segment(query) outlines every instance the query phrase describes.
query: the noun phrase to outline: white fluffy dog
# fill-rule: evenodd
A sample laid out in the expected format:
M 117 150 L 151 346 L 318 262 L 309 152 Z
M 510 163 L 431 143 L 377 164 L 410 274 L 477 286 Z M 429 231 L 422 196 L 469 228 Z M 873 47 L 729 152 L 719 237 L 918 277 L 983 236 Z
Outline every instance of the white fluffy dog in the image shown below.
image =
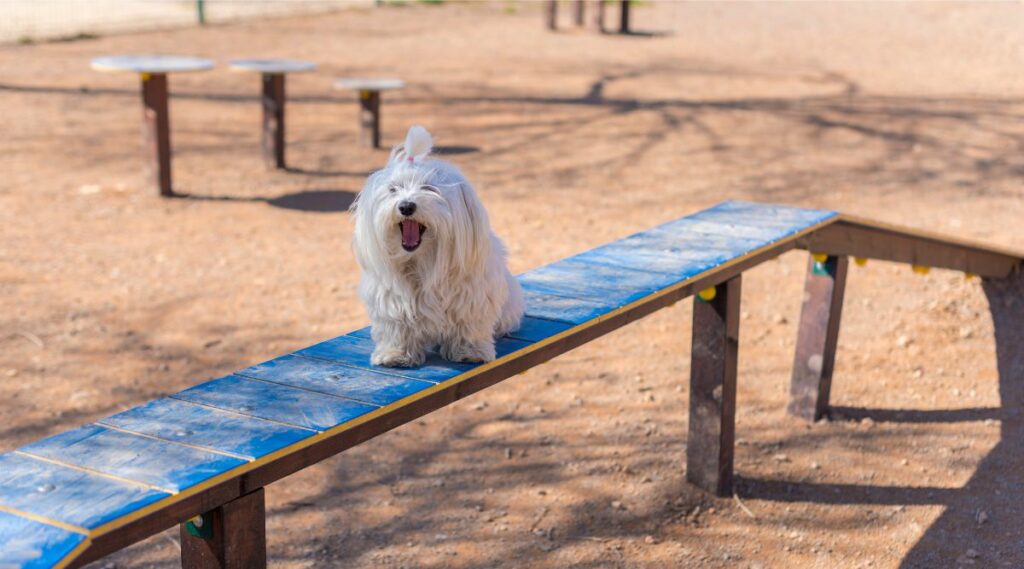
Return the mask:
M 453 164 L 428 158 L 432 147 L 432 136 L 421 126 L 412 126 L 404 143 L 393 149 L 387 166 L 371 175 L 353 205 L 355 221 L 354 252 L 363 271 L 359 291 L 369 313 L 375 347 L 371 360 L 374 365 L 410 367 L 424 363 L 427 350 L 439 345 L 443 358 L 461 362 L 492 361 L 495 357 L 495 337 L 518 328 L 524 309 L 522 290 L 505 265 L 505 247 L 491 229 L 488 216 L 471 184 Z

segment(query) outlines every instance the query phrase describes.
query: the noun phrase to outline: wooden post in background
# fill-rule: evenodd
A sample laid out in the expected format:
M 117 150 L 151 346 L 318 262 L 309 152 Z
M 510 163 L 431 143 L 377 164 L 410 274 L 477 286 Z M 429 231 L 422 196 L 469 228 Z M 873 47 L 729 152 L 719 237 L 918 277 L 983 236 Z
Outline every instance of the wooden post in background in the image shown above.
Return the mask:
M 834 366 L 848 264 L 847 256 L 827 256 L 818 254 L 811 255 L 805 286 L 792 373 L 788 410 L 790 414 L 814 421 L 824 418 L 828 412 L 831 382 Z
M 599 33 L 605 33 L 605 28 L 604 24 L 605 18 L 605 12 L 606 4 L 605 0 L 597 0 L 594 19 L 596 28 Z
M 264 162 L 268 168 L 285 168 L 285 117 L 284 113 L 285 97 L 285 75 L 281 73 L 263 73 L 262 78 L 262 99 L 263 113 L 262 136 L 262 154 Z
M 621 0 L 620 5 L 620 24 L 619 33 L 624 34 L 630 33 L 630 0 Z
M 145 158 L 149 177 L 158 194 L 163 197 L 173 196 L 171 176 L 171 156 L 169 122 L 168 89 L 167 75 L 162 73 L 142 73 L 143 131 L 143 142 Z
M 557 30 L 557 0 L 548 0 L 546 7 L 546 20 L 547 28 L 552 31 Z
M 364 91 L 359 92 L 360 108 L 360 141 L 363 145 L 375 148 L 379 148 L 380 144 L 380 91 Z
M 742 274 L 716 286 L 713 298 L 704 301 L 705 292 L 695 297 L 693 313 L 693 337 L 692 342 L 686 479 L 695 485 L 718 496 L 729 496 L 732 491 L 738 345 L 741 284 Z
M 261 488 L 234 500 L 201 516 L 204 521 L 200 527 L 188 528 L 191 521 L 180 526 L 182 569 L 266 569 L 265 507 L 264 490 Z
M 577 27 L 583 27 L 585 23 L 585 0 L 574 0 L 574 22 Z

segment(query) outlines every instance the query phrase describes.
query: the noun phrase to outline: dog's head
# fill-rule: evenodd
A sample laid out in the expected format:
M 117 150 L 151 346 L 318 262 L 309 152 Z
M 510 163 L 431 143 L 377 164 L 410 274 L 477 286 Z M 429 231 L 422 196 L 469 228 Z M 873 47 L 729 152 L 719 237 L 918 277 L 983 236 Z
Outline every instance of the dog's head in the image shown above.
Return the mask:
M 430 264 L 443 271 L 468 269 L 472 270 L 485 261 L 490 234 L 487 215 L 469 182 L 454 166 L 444 161 L 429 159 L 432 143 L 431 135 L 422 126 L 412 126 L 404 143 L 393 149 L 387 166 L 371 175 L 353 205 L 356 228 L 354 243 L 357 257 L 365 269 L 387 263 L 393 267 L 416 259 L 420 265 Z

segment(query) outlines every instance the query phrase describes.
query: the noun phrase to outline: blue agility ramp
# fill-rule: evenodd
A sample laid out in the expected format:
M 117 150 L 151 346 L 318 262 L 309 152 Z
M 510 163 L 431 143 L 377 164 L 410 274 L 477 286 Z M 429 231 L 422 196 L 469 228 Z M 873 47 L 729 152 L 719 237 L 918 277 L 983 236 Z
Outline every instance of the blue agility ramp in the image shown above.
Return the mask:
M 374 346 L 366 327 L 0 455 L 0 567 L 76 567 L 181 523 L 183 566 L 200 567 L 211 554 L 224 566 L 256 567 L 266 563 L 262 487 L 407 422 L 517 374 L 679 300 L 700 294 L 694 308 L 687 479 L 717 494 L 730 493 L 741 272 L 795 248 L 812 251 L 794 375 L 792 413 L 817 419 L 825 413 L 848 255 L 965 271 L 996 280 L 1021 269 L 1020 255 L 864 221 L 826 211 L 730 201 L 519 275 L 528 306 L 521 329 L 497 340 L 497 360 L 484 364 L 452 363 L 434 353 L 417 368 L 381 368 L 368 362 Z

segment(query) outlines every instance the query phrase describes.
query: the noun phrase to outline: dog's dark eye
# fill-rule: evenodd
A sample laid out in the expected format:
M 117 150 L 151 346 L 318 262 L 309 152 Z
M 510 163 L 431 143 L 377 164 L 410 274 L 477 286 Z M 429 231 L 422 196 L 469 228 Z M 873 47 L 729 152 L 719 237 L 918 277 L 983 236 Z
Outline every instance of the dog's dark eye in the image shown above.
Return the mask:
M 425 185 L 420 188 L 424 191 L 427 191 L 435 193 L 439 193 L 439 190 L 435 187 L 427 185 Z
M 397 187 L 393 186 L 392 185 L 389 189 L 389 192 L 392 193 L 392 194 L 397 192 Z

